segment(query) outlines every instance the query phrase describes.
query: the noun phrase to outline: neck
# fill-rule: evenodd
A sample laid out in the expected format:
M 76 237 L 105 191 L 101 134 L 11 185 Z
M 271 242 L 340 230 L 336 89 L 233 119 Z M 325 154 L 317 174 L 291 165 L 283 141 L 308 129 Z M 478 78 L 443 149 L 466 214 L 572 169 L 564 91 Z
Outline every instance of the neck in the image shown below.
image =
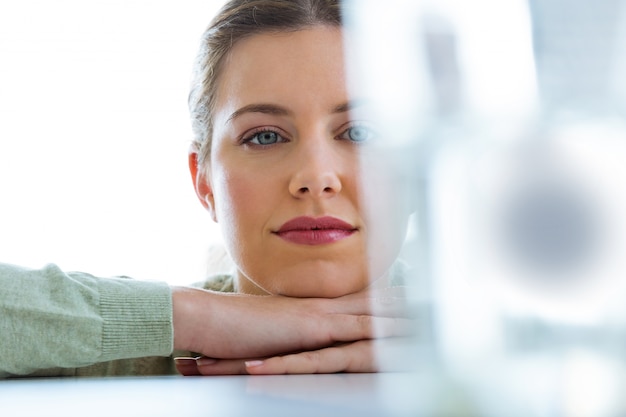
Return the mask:
M 270 295 L 272 294 L 257 285 L 251 280 L 244 275 L 240 270 L 237 270 L 235 276 L 234 284 L 235 292 L 244 294 L 255 295 Z

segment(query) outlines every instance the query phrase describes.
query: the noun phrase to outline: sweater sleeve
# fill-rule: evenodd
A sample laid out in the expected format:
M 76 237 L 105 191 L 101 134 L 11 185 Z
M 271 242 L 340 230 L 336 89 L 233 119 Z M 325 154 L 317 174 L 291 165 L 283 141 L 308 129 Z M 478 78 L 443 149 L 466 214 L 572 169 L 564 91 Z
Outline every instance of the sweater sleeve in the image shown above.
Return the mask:
M 24 268 L 0 263 L 0 377 L 31 374 L 39 370 L 50 368 L 76 368 L 119 359 L 170 355 L 173 349 L 172 304 L 171 291 L 168 284 L 120 278 L 98 278 L 88 274 L 74 272 L 66 273 L 53 264 L 37 270 Z

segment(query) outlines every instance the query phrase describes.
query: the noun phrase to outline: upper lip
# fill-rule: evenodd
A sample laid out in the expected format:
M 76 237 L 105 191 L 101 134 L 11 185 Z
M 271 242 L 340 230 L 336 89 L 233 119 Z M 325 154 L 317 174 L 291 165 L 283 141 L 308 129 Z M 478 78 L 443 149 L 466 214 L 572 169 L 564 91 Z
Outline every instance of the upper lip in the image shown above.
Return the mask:
M 329 216 L 327 216 L 316 218 L 305 216 L 300 216 L 292 219 L 283 224 L 275 233 L 280 233 L 299 230 L 326 230 L 330 229 L 341 230 L 356 230 L 356 227 L 342 220 Z

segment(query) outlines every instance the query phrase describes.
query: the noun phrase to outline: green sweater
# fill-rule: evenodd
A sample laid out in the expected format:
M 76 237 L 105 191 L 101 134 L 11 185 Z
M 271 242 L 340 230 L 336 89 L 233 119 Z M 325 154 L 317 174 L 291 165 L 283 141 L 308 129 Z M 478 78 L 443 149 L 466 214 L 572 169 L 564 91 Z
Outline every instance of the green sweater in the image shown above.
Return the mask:
M 0 263 L 0 378 L 15 376 L 88 376 L 173 374 L 175 370 L 171 356 L 173 352 L 172 297 L 170 287 L 164 283 L 139 281 L 123 277 L 106 279 L 75 272 L 67 273 L 52 264 L 37 271 Z
M 173 352 L 172 297 L 170 287 L 164 283 L 140 281 L 126 278 L 98 278 L 85 273 L 75 272 L 66 273 L 53 264 L 37 270 L 0 263 L 0 378 L 27 376 L 93 376 L 167 375 L 176 373 L 173 356 L 190 356 L 190 352 Z M 229 275 L 217 275 L 196 286 L 215 291 L 234 292 L 233 278 Z M 404 274 L 391 274 L 395 278 Z

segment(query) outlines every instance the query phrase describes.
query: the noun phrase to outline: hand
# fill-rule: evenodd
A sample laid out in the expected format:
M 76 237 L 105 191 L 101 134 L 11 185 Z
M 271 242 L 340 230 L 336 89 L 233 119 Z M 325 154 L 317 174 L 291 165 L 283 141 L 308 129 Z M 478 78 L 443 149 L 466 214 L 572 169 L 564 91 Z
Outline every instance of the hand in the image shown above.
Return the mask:
M 188 288 L 173 288 L 175 349 L 197 352 L 212 358 L 242 360 L 239 358 L 268 358 L 288 352 L 314 351 L 342 343 L 371 339 L 377 337 L 405 336 L 411 334 L 414 327 L 404 308 L 403 289 L 397 288 L 358 293 L 334 299 L 296 298 L 277 296 L 255 296 L 220 293 Z M 274 369 L 279 361 L 289 361 L 286 356 L 281 359 L 270 359 L 258 369 Z M 345 349 L 363 353 L 371 344 L 357 344 Z M 330 351 L 323 351 L 323 358 L 337 353 L 334 346 Z M 297 354 L 301 360 L 307 354 Z
M 181 374 L 188 376 L 192 375 L 275 374 L 304 374 L 348 372 L 353 373 L 410 371 L 417 367 L 417 352 L 415 340 L 410 338 L 389 338 L 374 340 L 363 340 L 316 350 L 262 359 L 243 360 L 239 359 L 225 359 L 219 360 L 205 357 L 195 358 L 176 358 L 176 367 Z

